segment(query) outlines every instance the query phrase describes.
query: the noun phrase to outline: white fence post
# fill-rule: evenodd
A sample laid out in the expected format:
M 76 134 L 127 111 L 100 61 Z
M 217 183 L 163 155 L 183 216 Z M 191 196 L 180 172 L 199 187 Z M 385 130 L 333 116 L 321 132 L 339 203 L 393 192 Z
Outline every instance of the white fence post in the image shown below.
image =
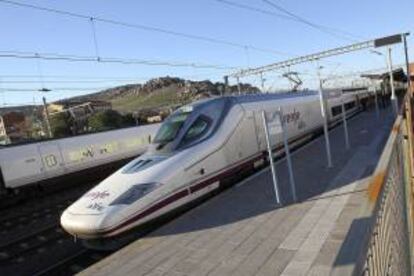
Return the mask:
M 350 149 L 349 137 L 348 130 L 346 115 L 345 105 L 344 103 L 343 92 L 341 89 L 341 109 L 343 125 L 344 128 L 345 144 L 347 150 Z
M 279 191 L 276 174 L 273 158 L 272 149 L 270 141 L 270 136 L 268 128 L 267 120 L 266 116 L 265 111 L 262 111 L 262 117 L 265 133 L 266 140 L 268 153 L 271 170 L 272 177 L 274 188 L 275 195 L 277 204 L 279 205 L 280 203 Z
M 328 168 L 332 168 L 332 161 L 331 157 L 330 144 L 328 128 L 327 117 L 326 112 L 324 95 L 322 85 L 322 80 L 319 75 L 319 95 L 320 101 L 321 113 L 323 121 L 324 135 L 325 139 L 326 151 L 327 156 Z
M 288 168 L 290 184 L 291 184 L 291 189 L 293 197 L 294 202 L 297 202 L 296 187 L 293 171 L 293 169 L 288 141 L 288 137 L 287 132 L 284 121 L 283 120 L 283 111 L 282 107 L 279 107 L 279 119 L 281 126 L 285 152 Z

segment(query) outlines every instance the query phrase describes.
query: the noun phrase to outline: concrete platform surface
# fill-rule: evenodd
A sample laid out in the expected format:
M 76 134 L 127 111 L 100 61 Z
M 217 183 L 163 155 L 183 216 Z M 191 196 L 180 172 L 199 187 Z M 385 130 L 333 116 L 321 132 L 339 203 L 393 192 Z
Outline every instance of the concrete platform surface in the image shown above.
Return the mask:
M 80 275 L 347 275 L 351 273 L 357 257 L 359 232 L 364 230 L 366 218 L 360 217 L 360 208 L 366 200 L 366 190 L 370 176 L 374 169 L 386 140 L 392 123 L 391 116 L 383 111 L 379 120 L 373 111 L 364 112 L 350 120 L 348 125 L 352 150 L 347 151 L 344 146 L 343 127 L 339 126 L 330 132 L 334 168 L 327 169 L 326 164 L 325 146 L 323 136 L 293 153 L 293 164 L 299 202 L 293 205 L 285 161 L 279 161 L 276 167 L 283 203 L 281 207 L 276 207 L 270 172 L 267 168 L 158 229 L 149 235 L 133 243 L 80 273 Z

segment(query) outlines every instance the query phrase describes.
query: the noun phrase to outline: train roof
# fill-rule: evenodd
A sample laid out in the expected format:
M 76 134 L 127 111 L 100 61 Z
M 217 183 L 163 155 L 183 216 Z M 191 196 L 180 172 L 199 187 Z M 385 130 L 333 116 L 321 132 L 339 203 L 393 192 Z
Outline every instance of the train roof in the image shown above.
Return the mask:
M 314 96 L 318 94 L 316 91 L 307 91 L 305 92 L 291 92 L 279 93 L 257 94 L 248 94 L 237 96 L 229 96 L 232 98 L 237 102 L 240 103 L 245 103 L 261 101 L 272 100 L 277 100 L 298 98 L 303 97 Z
M 318 92 L 311 90 L 304 92 L 286 92 L 282 93 L 254 94 L 234 95 L 228 96 L 220 96 L 209 98 L 199 100 L 187 105 L 195 108 L 212 104 L 223 101 L 228 103 L 226 108 L 229 108 L 234 105 L 239 104 L 254 103 L 254 102 L 274 100 L 292 99 L 299 98 L 314 96 L 318 95 Z

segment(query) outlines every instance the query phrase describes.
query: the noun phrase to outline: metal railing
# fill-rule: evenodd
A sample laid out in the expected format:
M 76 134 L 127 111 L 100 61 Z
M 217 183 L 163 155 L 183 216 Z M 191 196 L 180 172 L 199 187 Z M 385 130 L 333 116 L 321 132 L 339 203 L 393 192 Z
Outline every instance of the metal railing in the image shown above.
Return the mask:
M 412 245 L 412 221 L 411 217 L 412 211 L 412 195 L 411 191 L 412 179 L 412 146 L 411 104 L 407 95 L 403 107 L 395 122 L 368 189 L 369 203 L 366 209 L 366 216 L 370 218 L 367 235 L 363 242 L 363 251 L 355 270 L 355 275 L 412 275 L 411 251 Z

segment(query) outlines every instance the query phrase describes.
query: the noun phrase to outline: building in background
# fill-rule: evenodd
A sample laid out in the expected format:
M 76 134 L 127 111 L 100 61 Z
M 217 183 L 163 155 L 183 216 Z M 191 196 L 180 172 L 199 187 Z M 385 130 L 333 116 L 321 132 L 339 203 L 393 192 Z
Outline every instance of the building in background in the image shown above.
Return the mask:
M 62 114 L 63 113 L 72 118 L 73 124 L 74 125 L 70 127 L 73 129 L 73 133 L 76 133 L 84 131 L 87 125 L 87 121 L 89 117 L 96 113 L 101 112 L 112 109 L 112 106 L 110 102 L 94 100 L 88 101 L 75 101 L 71 100 L 67 101 L 64 100 L 53 103 L 47 105 L 48 110 L 50 118 L 52 118 L 58 114 Z
M 75 119 L 81 120 L 85 117 L 87 117 L 91 114 L 97 113 L 98 112 L 112 109 L 112 106 L 110 102 L 103 101 L 99 101 L 93 100 L 95 101 L 88 101 L 84 102 L 76 101 L 61 101 L 49 104 L 47 107 L 50 115 L 52 116 L 57 113 L 63 112 L 67 112 Z
M 7 134 L 5 125 L 2 116 L 0 116 L 0 145 L 10 144 L 11 142 Z
M 12 112 L 14 111 L 3 114 L 0 118 L 0 144 L 18 143 L 19 142 L 25 141 L 31 138 L 32 131 L 31 120 L 25 116 L 25 114 L 21 112 Z

